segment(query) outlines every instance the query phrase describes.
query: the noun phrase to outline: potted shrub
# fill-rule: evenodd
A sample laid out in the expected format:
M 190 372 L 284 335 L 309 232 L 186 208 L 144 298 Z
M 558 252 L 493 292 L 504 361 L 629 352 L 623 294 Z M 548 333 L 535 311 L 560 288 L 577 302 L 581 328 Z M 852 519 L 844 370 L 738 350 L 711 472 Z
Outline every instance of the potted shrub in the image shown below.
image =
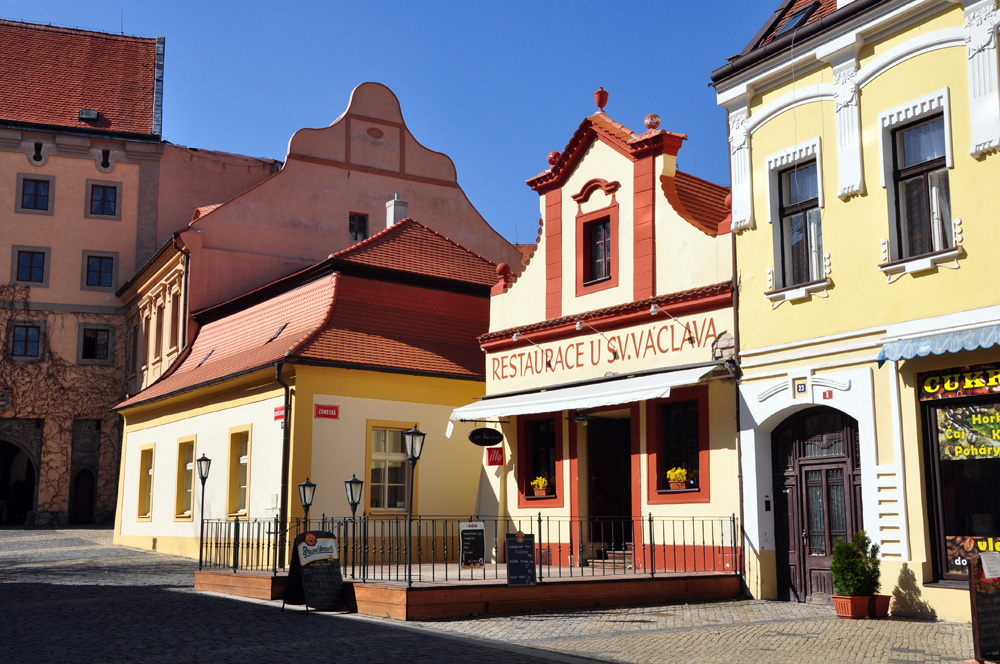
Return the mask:
M 544 496 L 549 494 L 549 483 L 546 477 L 540 476 L 531 481 L 531 485 L 535 496 Z
M 847 618 L 867 618 L 872 589 L 871 578 L 870 540 L 863 531 L 858 531 L 850 542 L 839 540 L 833 548 L 831 560 L 831 571 L 834 587 L 833 603 L 838 617 Z M 877 556 L 877 546 L 875 552 Z
M 868 593 L 871 597 L 869 602 L 868 617 L 873 618 L 887 618 L 892 596 L 879 594 L 881 586 L 881 577 L 879 553 L 879 546 L 870 542 L 866 535 L 865 541 L 868 545 L 867 550 L 863 552 L 866 558 L 866 570 L 868 581 Z
M 671 490 L 682 490 L 687 488 L 687 473 L 686 469 L 678 467 L 673 467 L 667 471 L 667 476 Z

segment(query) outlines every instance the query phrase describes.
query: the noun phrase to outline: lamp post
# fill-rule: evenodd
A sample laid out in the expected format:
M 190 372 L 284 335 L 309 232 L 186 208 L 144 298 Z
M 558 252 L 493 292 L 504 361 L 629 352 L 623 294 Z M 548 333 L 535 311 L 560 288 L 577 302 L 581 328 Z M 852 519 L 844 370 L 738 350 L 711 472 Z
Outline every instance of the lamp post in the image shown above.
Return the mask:
M 356 474 L 352 474 L 352 478 L 345 481 L 345 486 L 347 495 L 347 499 L 352 511 L 352 518 L 355 517 L 358 504 L 360 503 L 364 481 L 356 478 Z
M 201 495 L 200 524 L 199 553 L 199 569 L 202 569 L 203 563 L 204 518 L 205 485 L 209 474 L 211 460 L 204 453 L 197 460 L 197 469 L 202 488 Z
M 356 511 L 358 504 L 360 503 L 364 481 L 356 478 L 356 474 L 352 474 L 352 478 L 345 481 L 345 487 L 347 495 L 347 499 L 352 511 L 351 532 L 352 537 L 351 552 L 351 572 L 352 578 L 354 577 L 357 540 Z M 346 555 L 347 548 L 345 544 L 344 550 Z
M 414 472 L 415 466 L 421 455 L 426 434 L 420 432 L 415 424 L 411 430 L 402 433 L 406 457 L 410 466 L 409 483 L 408 518 L 407 522 L 408 530 L 407 553 L 407 577 L 408 587 L 412 587 L 412 524 Z
M 305 513 L 304 519 L 305 523 L 305 529 L 309 530 L 308 519 L 309 510 L 312 503 L 317 485 L 311 482 L 307 476 L 306 480 L 298 485 L 300 501 Z

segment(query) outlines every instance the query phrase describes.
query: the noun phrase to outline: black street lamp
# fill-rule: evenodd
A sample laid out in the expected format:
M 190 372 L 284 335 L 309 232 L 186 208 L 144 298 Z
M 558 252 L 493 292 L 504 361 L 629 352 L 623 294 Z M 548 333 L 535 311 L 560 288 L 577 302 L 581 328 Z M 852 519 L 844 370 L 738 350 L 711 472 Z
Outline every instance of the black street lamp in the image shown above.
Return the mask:
M 347 495 L 347 499 L 352 511 L 352 518 L 355 517 L 358 504 L 360 503 L 364 481 L 356 478 L 356 474 L 352 474 L 352 478 L 345 481 L 345 486 Z
M 201 496 L 200 523 L 199 556 L 199 569 L 202 569 L 203 561 L 204 518 L 205 484 L 209 474 L 211 460 L 203 453 L 201 457 L 196 460 L 197 467 L 202 489 Z
M 313 501 L 317 484 L 311 482 L 307 476 L 306 480 L 298 485 L 300 501 L 305 513 L 304 518 L 306 531 L 309 528 L 308 519 L 309 510 Z
M 426 434 L 420 432 L 415 423 L 412 429 L 402 433 L 406 457 L 410 466 L 408 513 L 407 572 L 408 587 L 412 587 L 412 519 L 414 474 L 415 466 L 421 455 Z

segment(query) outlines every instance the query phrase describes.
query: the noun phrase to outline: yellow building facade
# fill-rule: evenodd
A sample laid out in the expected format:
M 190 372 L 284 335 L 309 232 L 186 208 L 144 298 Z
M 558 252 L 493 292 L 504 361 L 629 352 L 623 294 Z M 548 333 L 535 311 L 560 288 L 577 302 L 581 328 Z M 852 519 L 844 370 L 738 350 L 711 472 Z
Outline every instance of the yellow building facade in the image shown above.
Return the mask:
M 1000 540 L 1000 502 L 988 497 L 1000 478 L 997 352 L 1000 306 L 990 282 L 991 248 L 999 238 L 988 194 L 1000 171 L 1000 101 L 995 33 L 1000 17 L 994 2 L 787 2 L 741 54 L 713 73 L 719 103 L 728 111 L 738 298 L 738 350 L 741 368 L 740 425 L 748 584 L 754 596 L 802 601 L 831 595 L 829 556 L 835 540 L 863 528 L 882 549 L 882 593 L 893 595 L 893 613 L 961 620 L 969 618 L 966 566 L 971 551 L 995 549 Z

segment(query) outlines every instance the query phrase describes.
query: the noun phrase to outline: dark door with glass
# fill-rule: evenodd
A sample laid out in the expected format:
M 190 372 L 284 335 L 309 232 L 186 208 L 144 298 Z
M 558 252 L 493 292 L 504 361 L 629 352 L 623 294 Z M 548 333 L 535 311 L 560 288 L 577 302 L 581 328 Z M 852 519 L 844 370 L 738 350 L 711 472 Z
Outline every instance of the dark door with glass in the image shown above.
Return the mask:
M 825 601 L 833 592 L 830 564 L 831 549 L 839 539 L 849 539 L 852 533 L 862 528 L 860 471 L 857 424 L 853 418 L 831 408 L 817 407 L 793 415 L 775 429 L 772 435 L 775 507 L 777 585 L 779 598 L 794 601 Z
M 623 550 L 632 541 L 631 522 L 631 434 L 630 419 L 608 419 L 594 418 L 589 421 L 587 428 L 588 464 L 590 478 L 588 491 L 591 537 L 594 546 L 609 550 Z

